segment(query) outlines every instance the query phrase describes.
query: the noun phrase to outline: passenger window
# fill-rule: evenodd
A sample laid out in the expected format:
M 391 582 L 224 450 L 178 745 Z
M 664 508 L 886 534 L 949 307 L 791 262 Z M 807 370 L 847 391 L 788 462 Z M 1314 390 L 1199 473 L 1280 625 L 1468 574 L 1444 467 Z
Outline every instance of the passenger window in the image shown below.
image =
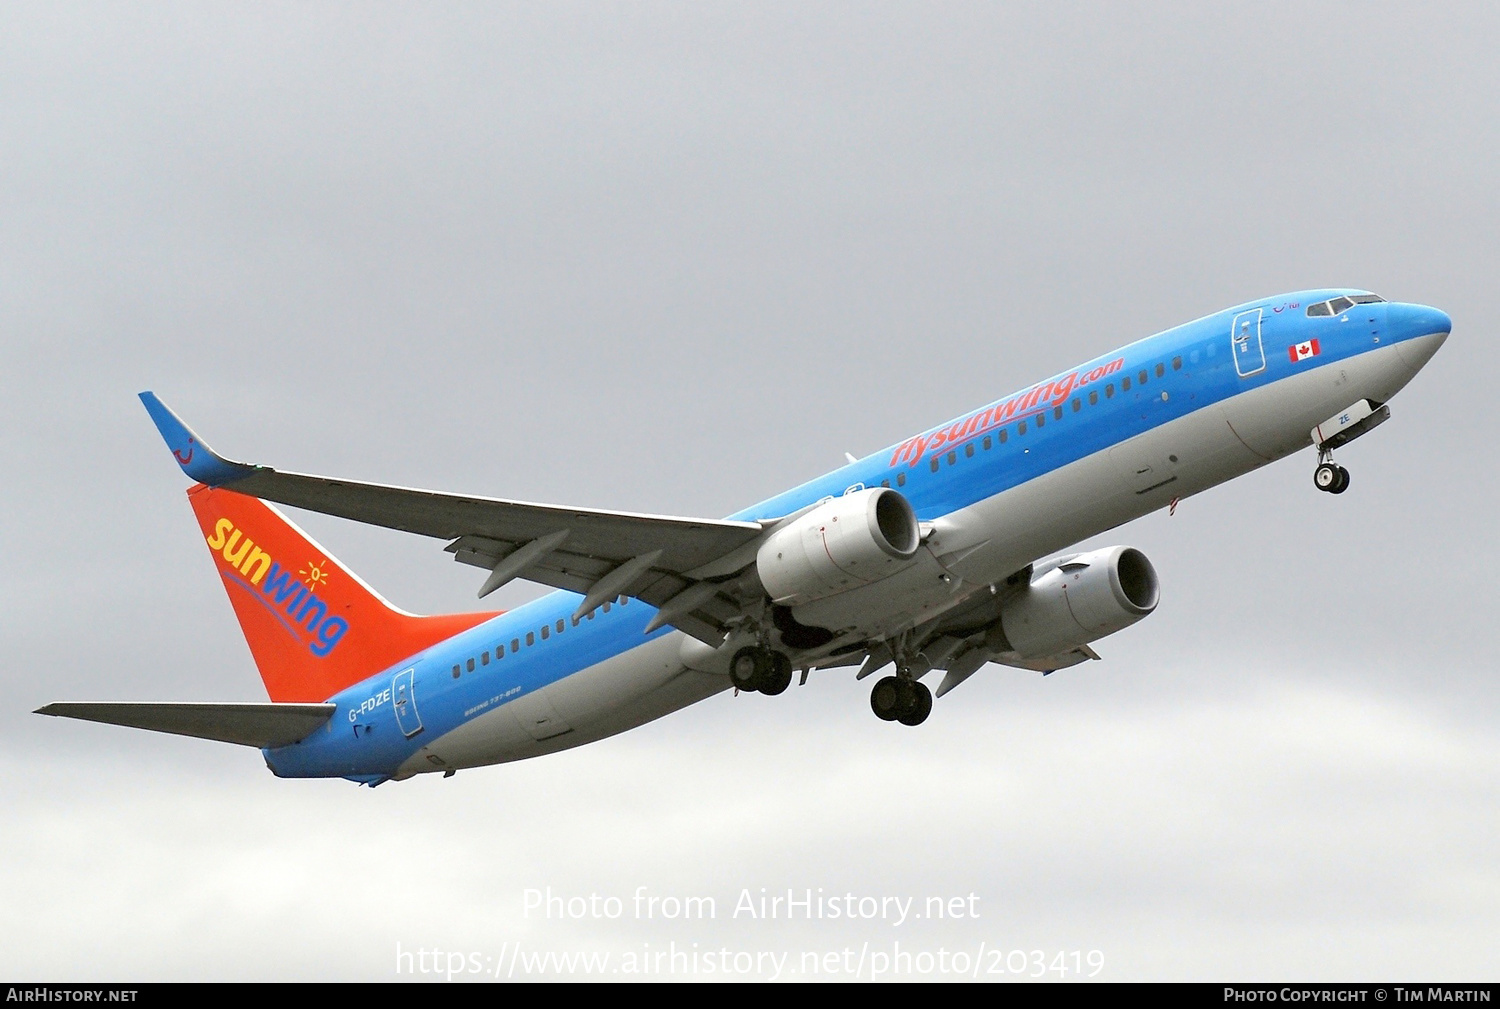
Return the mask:
M 1348 297 L 1340 297 L 1330 302 L 1330 308 L 1333 314 L 1340 314 L 1350 307 L 1354 304 Z
M 467 671 L 472 672 L 475 670 L 475 659 L 471 657 L 466 662 Z
M 965 453 L 966 457 L 972 457 L 975 451 L 974 444 L 971 442 L 965 446 Z
M 1080 398 L 1076 397 L 1072 399 L 1072 408 L 1074 412 L 1080 412 L 1082 403 Z
M 1110 383 L 1106 385 L 1105 394 L 1107 398 L 1112 398 L 1115 391 L 1114 383 Z
M 1174 371 L 1182 369 L 1182 360 L 1180 356 L 1172 358 L 1172 367 Z
M 570 618 L 572 626 L 577 627 L 581 619 L 576 615 L 574 615 Z
M 949 451 L 947 454 L 947 461 L 950 466 L 956 464 L 956 451 Z
M 991 449 L 993 444 L 992 437 L 987 434 L 983 439 L 983 449 L 987 451 Z
M 497 662 L 502 659 L 505 653 L 505 647 L 503 643 L 495 648 L 494 655 L 495 659 Z
M 940 458 L 937 456 L 933 456 L 930 462 L 931 471 L 935 473 L 938 471 L 940 464 Z
M 1060 420 L 1063 415 L 1063 409 L 1060 405 L 1054 408 L 1053 413 L 1054 420 Z
M 455 664 L 452 668 L 452 677 L 456 679 L 460 677 L 461 669 L 459 665 Z
M 1159 363 L 1155 365 L 1155 371 L 1156 377 L 1160 378 L 1164 375 L 1165 369 L 1163 364 Z
M 511 652 L 517 652 L 520 647 L 520 643 L 518 638 L 512 640 L 510 647 Z
M 1045 414 L 1038 414 L 1035 418 L 1035 424 L 1039 429 L 1045 426 Z
M 906 482 L 906 474 L 903 472 L 897 474 L 897 482 L 896 480 L 898 486 L 904 486 Z
M 889 479 L 883 479 L 879 485 L 883 488 L 890 488 L 891 485 Z
M 1097 391 L 1090 391 L 1089 396 L 1089 401 L 1090 405 L 1096 405 L 1098 402 L 1098 395 Z
M 1141 370 L 1137 377 L 1138 383 L 1144 385 L 1148 379 L 1148 372 L 1145 370 Z
M 1018 425 L 1017 431 L 1019 435 L 1024 435 L 1027 431 L 1027 423 L 1023 419 Z
M 548 625 L 543 625 L 540 629 L 541 638 L 544 640 L 548 639 L 550 635 L 550 629 Z
M 1003 444 L 1007 442 L 1008 438 L 1008 429 L 1002 428 L 998 434 L 998 441 Z
M 1128 391 L 1131 387 L 1131 378 L 1128 375 L 1121 380 L 1121 391 Z
M 490 662 L 490 654 L 488 650 L 481 653 L 481 660 L 480 664 L 483 666 L 487 666 Z
M 533 646 L 536 640 L 534 632 L 527 632 L 526 637 L 526 646 Z
M 562 633 L 565 628 L 565 624 L 563 620 L 559 619 L 555 625 L 555 629 L 558 633 Z

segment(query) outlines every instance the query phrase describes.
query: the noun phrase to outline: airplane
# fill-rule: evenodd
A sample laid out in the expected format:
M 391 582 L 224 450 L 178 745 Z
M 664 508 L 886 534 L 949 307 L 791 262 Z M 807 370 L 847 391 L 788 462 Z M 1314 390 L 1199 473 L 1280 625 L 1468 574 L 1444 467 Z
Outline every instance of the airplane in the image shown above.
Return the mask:
M 1046 379 L 723 519 L 668 517 L 449 494 L 287 472 L 222 458 L 149 391 L 140 398 L 192 486 L 187 495 L 272 703 L 57 702 L 38 712 L 254 746 L 278 777 L 339 777 L 369 785 L 539 756 L 611 736 L 720 693 L 778 695 L 811 671 L 858 667 L 858 680 L 886 670 L 870 691 L 871 710 L 881 719 L 914 727 L 928 719 L 934 704 L 989 662 L 1046 673 L 1100 658 L 1091 645 L 1153 613 L 1161 594 L 1158 573 L 1144 553 L 1127 545 L 1063 554 L 1072 545 L 1311 446 L 1317 490 L 1342 495 L 1351 481 L 1332 453 L 1390 418 L 1389 400 L 1422 369 L 1451 333 L 1451 319 L 1439 310 L 1349 289 L 1303 291 L 1239 305 L 1155 335 Z M 394 607 L 285 517 L 278 504 L 440 539 L 455 561 L 485 570 L 480 598 L 518 577 L 558 590 L 507 612 L 416 616 Z M 935 692 L 922 679 L 936 670 L 943 674 Z

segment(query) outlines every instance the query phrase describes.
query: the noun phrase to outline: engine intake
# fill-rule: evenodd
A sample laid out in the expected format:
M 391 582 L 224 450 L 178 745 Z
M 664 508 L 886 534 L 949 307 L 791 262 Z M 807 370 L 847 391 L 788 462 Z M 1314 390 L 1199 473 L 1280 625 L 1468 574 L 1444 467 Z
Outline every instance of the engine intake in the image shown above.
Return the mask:
M 793 606 L 825 598 L 895 573 L 915 555 L 922 539 L 919 525 L 911 505 L 901 493 L 887 488 L 870 488 L 829 500 L 772 533 L 757 553 L 757 572 L 766 591 L 777 605 Z
M 1041 575 L 1001 610 L 1001 627 L 1010 647 L 1022 657 L 1033 658 L 1053 655 L 1085 645 L 1127 627 L 1153 612 L 1159 600 L 1160 586 L 1155 569 L 1143 553 L 1135 548 L 1115 546 L 1070 557 Z

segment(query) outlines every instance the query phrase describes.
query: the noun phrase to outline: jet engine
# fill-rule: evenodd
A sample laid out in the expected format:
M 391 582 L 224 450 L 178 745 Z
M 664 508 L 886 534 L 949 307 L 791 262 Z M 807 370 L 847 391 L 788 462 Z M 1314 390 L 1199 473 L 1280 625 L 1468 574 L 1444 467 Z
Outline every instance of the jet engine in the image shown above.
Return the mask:
M 1035 577 L 1028 587 L 1002 608 L 1000 624 L 1005 638 L 1015 653 L 1028 658 L 1053 655 L 1077 648 L 1127 627 L 1154 611 L 1159 599 L 1159 579 L 1147 556 L 1132 547 L 1116 546 L 1068 557 L 1060 564 Z
M 888 488 L 869 488 L 826 501 L 772 533 L 757 552 L 757 573 L 768 594 L 777 605 L 794 606 L 821 599 L 876 580 L 899 571 L 916 554 L 922 537 L 913 508 L 902 494 Z

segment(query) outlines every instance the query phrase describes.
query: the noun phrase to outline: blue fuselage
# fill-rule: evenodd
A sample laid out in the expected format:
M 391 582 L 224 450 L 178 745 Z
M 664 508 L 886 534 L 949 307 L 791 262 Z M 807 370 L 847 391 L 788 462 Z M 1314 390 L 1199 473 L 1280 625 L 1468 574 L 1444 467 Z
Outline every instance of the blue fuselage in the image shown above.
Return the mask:
M 1451 326 L 1444 313 L 1420 306 L 1375 301 L 1325 315 L 1308 315 L 1308 309 L 1362 293 L 1324 289 L 1244 304 L 1141 340 L 731 515 L 733 519 L 765 520 L 787 515 L 817 501 L 863 487 L 888 486 L 905 495 L 923 522 L 937 521 L 1151 432 L 1235 400 L 1270 404 L 1275 398 L 1254 393 L 1383 350 L 1395 369 L 1408 369 L 1386 383 L 1393 392 L 1424 364 Z M 519 698 L 677 632 L 668 627 L 642 634 L 655 611 L 636 599 L 615 603 L 576 622 L 571 618 L 582 597 L 560 590 L 495 618 L 334 695 L 338 710 L 326 727 L 299 744 L 264 751 L 269 767 L 282 776 L 342 776 L 374 783 L 393 776 L 429 743 Z M 1246 432 L 1246 449 L 1265 463 L 1287 449 L 1261 446 Z M 1307 425 L 1293 432 L 1296 448 L 1308 445 Z M 1102 517 L 1096 533 L 1116 522 Z M 1143 498 L 1147 511 L 1163 503 Z M 432 770 L 448 769 L 434 756 Z

